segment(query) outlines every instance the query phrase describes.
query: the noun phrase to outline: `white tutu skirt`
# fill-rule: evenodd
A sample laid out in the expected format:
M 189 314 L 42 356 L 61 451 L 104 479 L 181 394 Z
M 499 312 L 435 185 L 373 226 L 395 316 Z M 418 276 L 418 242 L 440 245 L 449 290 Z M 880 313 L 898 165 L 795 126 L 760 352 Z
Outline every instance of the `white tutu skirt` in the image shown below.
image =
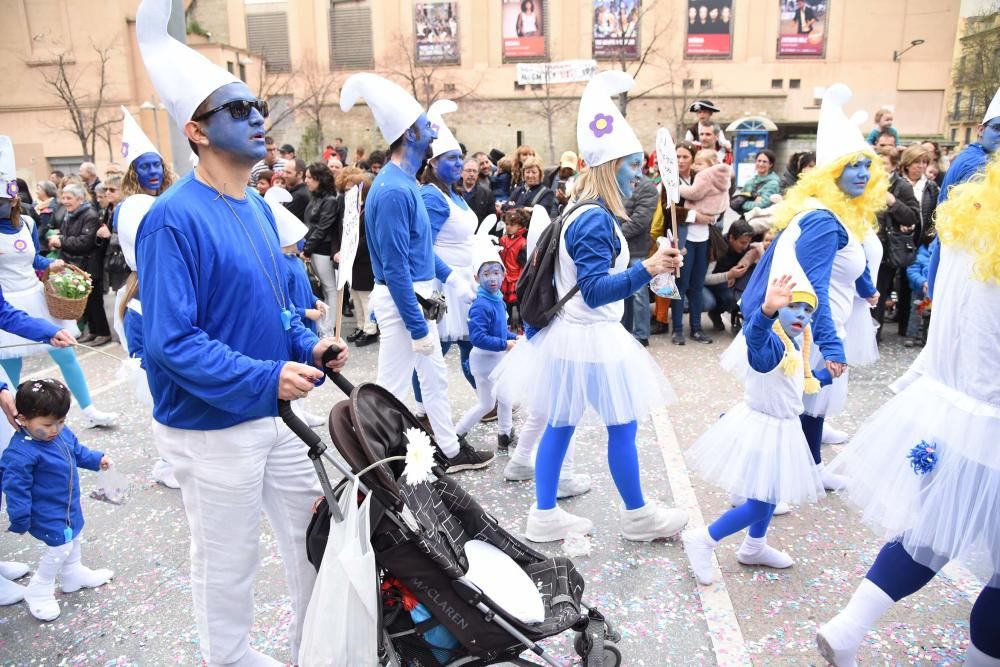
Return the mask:
M 793 504 L 815 501 L 824 495 L 822 480 L 813 461 L 798 418 L 786 419 L 774 417 L 752 409 L 742 401 L 732 408 L 687 450 L 686 459 L 690 467 L 705 480 L 733 494 L 775 504 L 782 502 Z
M 46 303 L 43 284 L 39 281 L 36 286 L 29 289 L 2 293 L 4 298 L 13 307 L 23 311 L 32 317 L 45 320 L 62 329 L 66 330 L 75 337 L 79 335 L 79 330 L 75 322 L 66 320 L 60 320 L 51 316 Z M 0 358 L 14 358 L 37 355 L 51 351 L 53 347 L 46 345 L 41 345 L 6 331 L 0 331 Z
M 852 366 L 866 366 L 874 364 L 879 358 L 879 351 L 876 336 L 878 325 L 871 315 L 871 307 L 866 300 L 855 297 L 852 308 L 852 312 L 846 323 L 845 353 L 848 363 Z
M 843 411 L 847 403 L 849 368 L 844 370 L 840 377 L 834 378 L 831 384 L 824 386 L 815 394 L 803 394 L 804 413 L 809 416 L 825 418 L 837 416 Z M 811 355 L 810 359 L 814 370 L 824 367 L 825 361 L 819 347 L 814 343 L 811 349 Z
M 935 570 L 951 559 L 958 559 L 984 580 L 1000 584 L 1000 409 L 953 389 L 925 375 L 916 380 L 873 415 L 830 466 L 831 471 L 849 476 L 848 499 L 862 510 L 864 520 L 886 540 L 900 540 L 913 559 Z M 911 465 L 911 450 L 923 441 L 936 447 L 937 462 L 925 474 L 917 474 Z
M 434 289 L 443 292 L 446 302 L 447 310 L 442 319 L 438 321 L 438 332 L 440 341 L 456 341 L 469 339 L 468 322 L 469 311 L 471 304 L 467 302 L 468 295 L 458 293 L 454 286 L 447 285 L 435 280 Z M 460 267 L 452 269 L 460 271 L 465 276 L 470 271 L 464 267 Z
M 521 342 L 507 354 L 489 377 L 496 383 L 498 400 L 522 405 L 528 413 L 546 415 L 548 423 L 558 426 L 577 425 L 589 405 L 607 426 L 644 420 L 653 410 L 673 402 L 676 396 L 653 357 L 617 321 L 573 322 L 559 317 L 529 341 Z

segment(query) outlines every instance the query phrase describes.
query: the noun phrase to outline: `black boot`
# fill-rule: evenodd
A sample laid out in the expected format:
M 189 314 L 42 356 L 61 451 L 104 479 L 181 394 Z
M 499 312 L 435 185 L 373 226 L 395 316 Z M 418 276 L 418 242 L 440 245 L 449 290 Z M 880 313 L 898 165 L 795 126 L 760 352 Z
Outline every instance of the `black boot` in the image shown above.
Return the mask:
M 507 452 L 512 447 L 516 447 L 517 443 L 517 438 L 513 427 L 510 434 L 498 434 L 498 443 L 497 447 L 499 452 Z

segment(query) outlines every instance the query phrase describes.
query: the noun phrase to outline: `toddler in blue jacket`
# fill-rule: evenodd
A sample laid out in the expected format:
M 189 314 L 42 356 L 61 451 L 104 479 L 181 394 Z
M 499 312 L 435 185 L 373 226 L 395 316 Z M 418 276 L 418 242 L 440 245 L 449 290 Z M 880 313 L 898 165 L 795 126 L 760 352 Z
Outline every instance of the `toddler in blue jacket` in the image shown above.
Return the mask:
M 60 615 L 60 609 L 54 595 L 55 579 L 59 579 L 63 593 L 101 586 L 113 578 L 113 571 L 105 569 L 94 570 L 82 565 L 79 537 L 84 525 L 80 501 L 80 483 L 77 468 L 81 467 L 96 471 L 109 469 L 110 461 L 104 454 L 84 447 L 64 424 L 70 405 L 70 391 L 56 379 L 27 380 L 19 386 L 15 399 L 19 428 L 1 458 L 3 493 L 6 497 L 11 532 L 22 534 L 26 532 L 48 545 L 24 595 L 30 611 L 37 620 L 52 621 Z
M 468 410 L 456 426 L 456 432 L 462 439 L 471 428 L 497 405 L 498 451 L 503 452 L 516 442 L 512 421 L 512 404 L 502 401 L 496 402 L 494 395 L 494 384 L 489 375 L 501 360 L 505 352 L 514 347 L 517 336 L 508 330 L 507 314 L 501 290 L 504 274 L 504 268 L 497 249 L 490 240 L 481 235 L 476 236 L 476 275 L 479 285 L 476 298 L 471 305 L 468 316 L 469 334 L 473 348 L 470 354 L 470 369 L 476 381 L 477 404 Z

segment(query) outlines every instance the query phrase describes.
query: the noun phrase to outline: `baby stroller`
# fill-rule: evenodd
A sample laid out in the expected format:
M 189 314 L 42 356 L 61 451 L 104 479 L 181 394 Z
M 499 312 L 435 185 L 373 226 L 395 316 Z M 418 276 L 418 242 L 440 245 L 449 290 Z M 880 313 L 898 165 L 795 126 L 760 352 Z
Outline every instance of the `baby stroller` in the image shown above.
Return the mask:
M 503 529 L 456 481 L 435 466 L 433 481 L 410 485 L 399 480 L 405 466 L 401 460 L 372 465 L 390 456 L 405 454 L 404 430 L 421 426 L 408 409 L 385 389 L 370 383 L 355 387 L 338 374 L 328 370 L 329 377 L 350 397 L 334 406 L 329 417 L 330 435 L 348 466 L 326 453 L 322 439 L 293 414 L 288 402 L 280 402 L 279 413 L 286 423 L 307 445 L 326 497 L 318 504 L 307 533 L 309 561 L 318 569 L 324 552 L 331 522 L 341 520 L 337 499 L 359 471 L 362 492 L 371 494 L 371 541 L 376 560 L 382 603 L 379 655 L 381 664 L 397 667 L 476 666 L 507 662 L 519 665 L 534 665 L 518 656 L 530 650 L 551 666 L 562 665 L 536 643 L 572 629 L 576 634 L 573 646 L 586 665 L 615 667 L 621 663 L 621 654 L 615 643 L 621 639 L 598 611 L 581 603 L 585 583 L 571 561 L 564 557 L 546 558 Z M 500 549 L 523 569 L 540 592 L 545 611 L 544 621 L 526 625 L 502 608 L 464 577 L 469 566 L 463 547 L 471 539 L 484 541 Z M 401 582 L 433 616 L 416 624 L 408 613 L 403 612 L 394 588 L 384 585 L 387 580 Z M 442 659 L 442 651 L 423 637 L 440 624 L 460 643 Z M 333 488 L 321 461 L 324 457 L 346 477 Z

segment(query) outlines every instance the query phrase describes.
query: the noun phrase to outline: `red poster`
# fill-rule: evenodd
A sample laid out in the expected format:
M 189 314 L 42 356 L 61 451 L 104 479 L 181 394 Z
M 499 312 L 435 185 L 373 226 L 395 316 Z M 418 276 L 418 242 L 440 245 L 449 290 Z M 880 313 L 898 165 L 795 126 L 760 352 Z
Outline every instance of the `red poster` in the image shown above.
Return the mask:
M 729 34 L 723 35 L 689 35 L 687 39 L 686 55 L 691 56 L 729 56 L 731 53 L 731 38 Z
M 825 56 L 826 36 L 826 20 L 828 13 L 828 1 L 806 0 L 778 0 L 781 4 L 780 27 L 777 52 L 777 56 L 802 56 L 821 57 Z

